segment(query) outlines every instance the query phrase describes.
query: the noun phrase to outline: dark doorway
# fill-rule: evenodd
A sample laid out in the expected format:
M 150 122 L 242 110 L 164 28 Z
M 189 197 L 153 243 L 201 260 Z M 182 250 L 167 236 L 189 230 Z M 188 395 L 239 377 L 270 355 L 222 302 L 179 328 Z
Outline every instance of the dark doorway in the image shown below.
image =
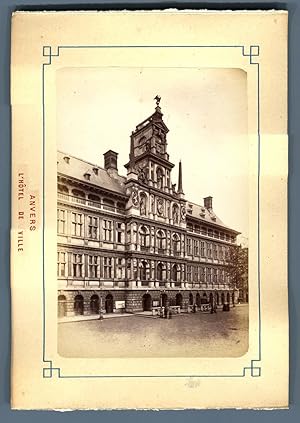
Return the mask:
M 151 295 L 149 294 L 144 294 L 142 300 L 143 311 L 151 311 L 152 307 L 152 302 Z
M 90 303 L 90 310 L 91 314 L 99 314 L 99 296 L 95 294 L 91 296 Z
M 221 302 L 223 306 L 225 302 L 225 296 L 223 292 L 221 295 Z
M 232 304 L 235 304 L 234 293 L 232 293 Z
M 66 316 L 67 309 L 67 305 L 66 298 L 64 295 L 59 295 L 58 298 L 58 317 L 62 317 Z
M 76 295 L 74 301 L 74 314 L 77 315 L 83 315 L 84 313 L 84 300 L 82 295 Z
M 196 303 L 199 308 L 201 305 L 201 300 L 200 295 L 198 292 L 196 295 Z
M 161 305 L 162 307 L 166 307 L 168 301 L 168 297 L 167 294 L 162 294 L 161 299 Z
M 230 295 L 231 294 L 227 293 L 227 302 L 229 305 L 230 301 Z
M 191 292 L 189 295 L 189 305 L 193 305 L 194 302 L 193 295 Z
M 113 313 L 113 296 L 110 294 L 108 294 L 105 299 L 105 309 L 106 313 Z
M 212 304 L 213 302 L 213 295 L 211 292 L 209 295 L 209 303 Z
M 216 297 L 216 302 L 218 306 L 219 304 L 219 295 L 217 292 Z
M 176 306 L 180 306 L 181 309 L 182 307 L 182 296 L 179 292 L 177 295 L 176 293 Z
M 167 303 L 168 299 L 167 294 L 162 294 L 162 307 L 166 307 L 167 305 Z

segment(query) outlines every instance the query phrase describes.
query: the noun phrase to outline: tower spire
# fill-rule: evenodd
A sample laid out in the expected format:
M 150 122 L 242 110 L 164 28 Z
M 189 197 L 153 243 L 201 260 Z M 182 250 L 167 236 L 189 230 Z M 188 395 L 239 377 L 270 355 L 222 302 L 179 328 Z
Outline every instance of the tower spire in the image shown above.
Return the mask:
M 178 180 L 178 192 L 179 194 L 183 194 L 182 179 L 182 164 L 180 159 L 179 163 L 179 167 Z

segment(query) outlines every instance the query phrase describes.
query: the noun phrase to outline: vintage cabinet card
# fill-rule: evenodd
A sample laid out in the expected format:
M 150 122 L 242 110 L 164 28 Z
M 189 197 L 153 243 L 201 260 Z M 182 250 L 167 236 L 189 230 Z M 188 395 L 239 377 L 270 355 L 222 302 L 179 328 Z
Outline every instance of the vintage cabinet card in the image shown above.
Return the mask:
M 143 12 L 16 12 L 12 18 L 11 97 L 12 111 L 12 230 L 11 253 L 12 279 L 12 407 L 18 409 L 112 409 L 267 408 L 288 407 L 287 215 L 287 13 L 283 11 L 221 12 L 168 10 Z

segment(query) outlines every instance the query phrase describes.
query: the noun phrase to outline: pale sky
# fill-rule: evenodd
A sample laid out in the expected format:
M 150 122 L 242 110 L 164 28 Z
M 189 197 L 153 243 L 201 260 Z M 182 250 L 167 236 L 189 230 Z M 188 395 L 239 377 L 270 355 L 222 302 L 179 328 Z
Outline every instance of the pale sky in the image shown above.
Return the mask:
M 103 167 L 103 153 L 110 149 L 119 153 L 118 160 L 119 174 L 127 175 L 124 165 L 128 160 L 130 145 L 130 135 L 138 123 L 144 120 L 154 112 L 156 93 L 161 96 L 161 106 L 164 121 L 170 130 L 167 136 L 169 160 L 176 165 L 172 172 L 172 182 L 177 184 L 178 170 L 178 161 L 182 159 L 183 175 L 183 187 L 186 199 L 199 204 L 203 204 L 203 197 L 211 195 L 215 212 L 224 223 L 241 232 L 244 237 L 248 238 L 248 166 L 249 148 L 247 134 L 247 86 L 246 73 L 238 69 L 154 68 L 113 68 L 65 68 L 57 71 L 57 145 L 58 149 Z

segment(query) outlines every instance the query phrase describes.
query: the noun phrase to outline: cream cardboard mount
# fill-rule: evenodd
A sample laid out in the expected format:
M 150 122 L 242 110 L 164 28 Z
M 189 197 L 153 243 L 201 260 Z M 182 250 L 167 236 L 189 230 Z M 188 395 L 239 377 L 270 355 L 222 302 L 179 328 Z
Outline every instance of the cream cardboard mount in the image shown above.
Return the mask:
M 283 11 L 222 12 L 165 10 L 144 12 L 16 12 L 12 18 L 11 69 L 12 142 L 12 213 L 11 246 L 12 330 L 11 406 L 15 409 L 185 409 L 218 408 L 288 408 L 287 207 L 287 13 Z M 98 158 L 106 152 L 104 166 Z M 177 187 L 178 163 L 181 158 Z

